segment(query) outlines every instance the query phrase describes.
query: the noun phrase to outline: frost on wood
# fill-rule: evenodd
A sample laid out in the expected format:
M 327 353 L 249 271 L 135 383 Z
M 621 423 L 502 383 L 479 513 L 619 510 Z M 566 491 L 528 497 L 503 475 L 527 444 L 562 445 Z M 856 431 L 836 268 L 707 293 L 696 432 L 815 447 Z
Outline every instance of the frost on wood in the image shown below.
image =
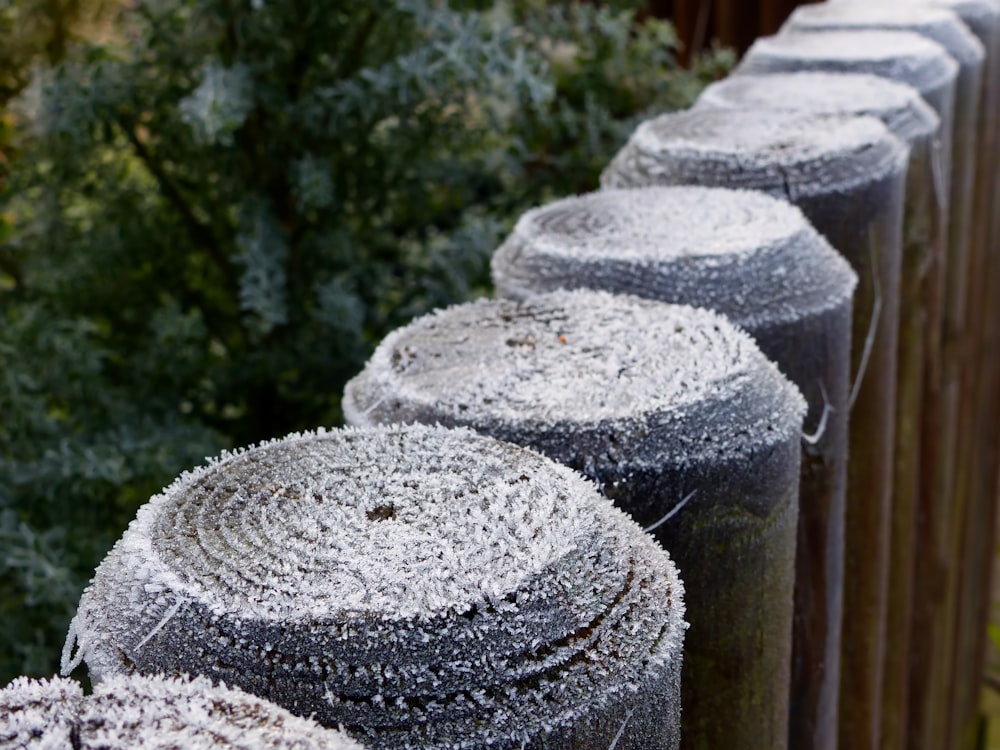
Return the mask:
M 547 293 L 522 301 L 478 301 L 428 315 L 387 336 L 360 375 L 348 384 L 343 403 L 346 418 L 356 424 L 420 421 L 469 426 L 496 437 L 535 448 L 596 480 L 611 499 L 653 532 L 684 572 L 690 630 L 685 646 L 682 687 L 684 747 L 688 749 L 785 747 L 800 434 L 804 403 L 798 392 L 759 351 L 750 338 L 714 312 L 602 292 L 577 290 Z
M 518 299 L 561 288 L 589 288 L 711 309 L 721 313 L 745 329 L 782 325 L 848 303 L 857 278 L 848 265 L 811 226 L 796 207 L 760 193 L 696 187 L 660 187 L 641 190 L 611 190 L 561 200 L 525 213 L 492 261 L 493 280 L 499 295 Z
M 852 382 L 847 491 L 845 575 L 844 624 L 842 672 L 864 671 L 868 681 L 857 680 L 847 692 L 858 706 L 877 708 L 880 704 L 888 567 L 889 530 L 892 489 L 902 225 L 908 148 L 875 118 L 765 111 L 698 110 L 662 116 L 641 125 L 604 174 L 603 183 L 607 187 L 683 184 L 760 189 L 795 203 L 830 244 L 843 254 L 859 277 L 852 322 Z M 868 740 L 857 740 L 856 746 L 868 746 Z
M 538 449 L 557 460 L 594 474 L 596 462 L 627 463 L 648 468 L 657 466 L 667 450 L 680 461 L 735 459 L 799 433 L 803 405 L 800 395 L 760 353 L 752 340 L 716 313 L 587 290 L 546 294 L 523 302 L 483 300 L 432 313 L 388 335 L 361 374 L 348 384 L 344 399 L 345 418 L 354 425 L 415 422 L 461 425 Z
M 376 748 L 606 748 L 630 715 L 618 748 L 677 748 L 678 688 L 684 625 L 681 585 L 668 555 L 579 475 L 532 452 L 460 430 L 418 427 L 325 432 L 297 435 L 227 456 L 184 476 L 146 505 L 98 570 L 83 598 L 70 635 L 97 681 L 125 672 L 197 673 L 244 689 L 327 725 L 341 725 Z
M 765 75 L 738 75 L 709 87 L 698 100 L 698 107 L 734 109 L 765 108 L 872 115 L 883 121 L 892 132 L 911 147 L 905 195 L 904 239 L 900 291 L 900 332 L 897 377 L 896 434 L 891 525 L 892 536 L 885 681 L 881 702 L 887 722 L 902 718 L 903 682 L 896 675 L 905 675 L 909 613 L 912 588 L 912 558 L 921 446 L 921 415 L 926 404 L 932 403 L 935 389 L 929 382 L 924 394 L 925 373 L 940 371 L 939 349 L 940 311 L 931 302 L 941 285 L 941 259 L 944 254 L 946 194 L 933 168 L 939 118 L 913 87 L 870 75 L 820 72 L 802 72 Z M 836 747 L 836 682 L 821 696 L 812 691 L 822 675 L 836 676 L 838 670 L 824 667 L 837 662 L 796 637 L 792 691 L 792 745 L 824 750 Z M 796 583 L 796 613 L 821 600 L 814 595 L 824 588 L 814 583 L 806 591 Z M 802 512 L 797 555 L 800 563 L 814 559 L 816 545 L 802 535 L 806 513 Z M 803 470 L 803 494 L 816 472 Z M 809 617 L 795 623 L 819 623 L 819 618 Z M 895 733 L 895 728 L 883 724 L 883 734 Z
M 72 739 L 76 731 L 79 713 L 83 702 L 83 692 L 76 682 L 67 679 L 37 680 L 21 677 L 16 679 L 0 692 L 0 749 L 65 750 L 73 747 Z
M 760 190 L 796 203 L 802 198 L 848 191 L 903 171 L 907 149 L 888 133 L 884 125 L 875 118 L 759 111 L 692 110 L 662 115 L 641 124 L 601 176 L 604 188 L 686 184 Z
M 905 142 L 934 137 L 939 125 L 939 118 L 913 86 L 865 73 L 853 74 L 805 71 L 794 73 L 779 73 L 767 75 L 735 75 L 708 86 L 698 98 L 696 106 L 700 108 L 737 110 L 764 109 L 804 112 L 818 114 L 845 114 L 873 116 L 882 121 L 892 133 Z
M 760 193 L 696 187 L 652 187 L 639 190 L 611 190 L 559 201 L 525 214 L 493 259 L 494 284 L 501 295 L 519 298 L 561 287 L 584 287 L 703 307 L 720 312 L 749 332 L 766 355 L 803 391 L 809 404 L 802 458 L 796 573 L 791 719 L 793 746 L 830 747 L 835 741 L 844 551 L 843 529 L 852 298 L 857 278 L 847 263 L 812 227 L 796 207 Z M 901 108 L 915 100 L 926 109 L 914 90 L 898 85 Z M 821 736 L 829 738 L 828 744 L 806 742 Z
M 824 71 L 832 73 L 866 73 L 909 85 L 924 94 L 953 86 L 959 67 L 941 46 L 915 33 L 904 31 L 861 30 L 857 31 L 828 31 L 821 34 L 804 34 L 786 33 L 757 39 L 746 53 L 737 70 L 738 74 L 765 74 L 802 71 Z
M 201 750 L 211 748 L 231 748 L 235 750 L 364 750 L 361 746 L 340 732 L 322 727 L 310 720 L 299 718 L 274 705 L 239 690 L 213 686 L 207 679 L 166 679 L 161 677 L 115 676 L 97 686 L 93 695 L 84 697 L 79 685 L 70 679 L 32 680 L 20 677 L 0 692 L 0 748 L 31 748 L 37 750 L 129 750 L 133 748 Z
M 978 413 L 982 408 L 968 383 L 969 372 L 964 356 L 975 327 L 968 317 L 975 304 L 975 287 L 986 250 L 972 241 L 976 229 L 974 217 L 976 162 L 985 156 L 979 153 L 979 113 L 984 53 L 982 45 L 950 9 L 895 3 L 862 4 L 845 2 L 801 9 L 792 15 L 785 28 L 793 32 L 825 31 L 835 29 L 852 32 L 865 28 L 906 29 L 939 43 L 961 66 L 955 88 L 954 137 L 952 141 L 949 230 L 946 262 L 940 392 L 946 396 L 937 403 L 924 404 L 924 413 L 929 414 L 929 436 L 939 447 L 937 460 L 923 458 L 921 506 L 916 514 L 918 543 L 894 539 L 894 543 L 903 549 L 915 547 L 923 551 L 916 558 L 914 580 L 921 581 L 934 574 L 932 560 L 956 560 L 959 542 L 950 533 L 955 515 L 964 503 L 956 484 L 962 475 L 962 458 L 972 453 L 964 437 L 972 433 L 964 415 Z M 939 715 L 953 681 L 938 666 L 949 662 L 952 641 L 949 584 L 916 598 L 916 619 L 909 627 L 914 636 L 907 662 L 917 678 L 910 680 L 909 691 L 914 736 L 939 737 Z M 879 709 L 884 703 L 884 695 L 873 695 L 848 683 L 844 693 Z M 860 743 L 843 731 L 841 741 L 848 745 Z M 983 130 L 995 131 L 995 122 L 989 122 Z M 877 727 L 868 730 L 867 736 L 883 732 Z
M 952 11 L 943 8 L 913 3 L 832 2 L 798 7 L 792 14 L 782 29 L 788 32 L 854 31 L 875 29 L 913 31 L 941 45 L 962 67 L 981 64 L 985 53 L 982 45 Z

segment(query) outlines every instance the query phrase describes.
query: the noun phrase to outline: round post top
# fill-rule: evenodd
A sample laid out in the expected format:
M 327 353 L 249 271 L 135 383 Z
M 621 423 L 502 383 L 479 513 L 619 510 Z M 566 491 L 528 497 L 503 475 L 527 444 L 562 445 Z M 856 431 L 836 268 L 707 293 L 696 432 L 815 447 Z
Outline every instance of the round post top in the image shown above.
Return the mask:
M 735 75 L 709 85 L 698 98 L 696 106 L 700 108 L 743 110 L 752 109 L 782 110 L 820 114 L 846 114 L 875 117 L 884 123 L 892 133 L 907 143 L 933 138 L 938 131 L 940 119 L 915 88 L 906 84 L 866 73 L 839 73 L 819 71 L 802 71 L 764 75 Z
M 506 296 L 520 299 L 562 288 L 589 288 L 706 308 L 719 312 L 747 330 L 793 322 L 849 302 L 858 279 L 848 263 L 815 231 L 797 207 L 759 192 L 684 186 L 603 191 L 565 199 L 526 212 L 494 256 L 492 265 L 495 284 Z
M 833 115 L 764 110 L 746 111 L 697 109 L 661 115 L 640 125 L 601 176 L 603 188 L 614 188 L 685 184 L 760 190 L 793 202 L 805 197 L 849 191 L 904 171 L 909 149 L 876 118 L 837 114 Z
M 952 10 L 938 6 L 896 2 L 884 3 L 835 2 L 806 5 L 797 7 L 781 29 L 788 32 L 819 32 L 833 30 L 855 31 L 864 29 L 909 30 L 920 34 L 938 43 L 963 67 L 980 65 L 986 54 L 981 43 Z
M 821 33 L 786 33 L 758 38 L 750 47 L 737 69 L 737 74 L 764 74 L 815 70 L 837 73 L 867 73 L 909 85 L 923 94 L 954 84 L 959 71 L 959 65 L 941 45 L 911 31 L 860 30 L 856 31 L 828 31 Z

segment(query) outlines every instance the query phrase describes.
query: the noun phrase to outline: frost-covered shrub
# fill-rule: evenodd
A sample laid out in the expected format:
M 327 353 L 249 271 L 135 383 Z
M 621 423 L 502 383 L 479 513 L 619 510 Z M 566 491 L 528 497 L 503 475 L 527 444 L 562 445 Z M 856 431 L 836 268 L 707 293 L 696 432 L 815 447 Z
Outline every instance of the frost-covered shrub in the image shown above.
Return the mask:
M 329 726 L 342 725 L 375 748 L 426 748 L 607 750 L 676 750 L 679 733 L 679 687 L 684 626 L 683 590 L 674 565 L 654 541 L 578 474 L 535 453 L 463 430 L 416 427 L 322 432 L 293 436 L 222 458 L 183 477 L 147 504 L 100 567 L 71 626 L 64 670 L 82 658 L 97 682 L 130 673 L 198 673 L 245 689 Z
M 323 728 L 311 720 L 295 717 L 283 709 L 239 690 L 213 685 L 207 678 L 115 677 L 97 686 L 93 694 L 85 697 L 78 683 L 68 679 L 34 680 L 20 677 L 0 692 L 0 748 L 35 748 L 39 750 L 106 750 L 161 749 L 208 750 L 215 747 L 236 750 L 364 750 L 361 746 L 338 731 Z

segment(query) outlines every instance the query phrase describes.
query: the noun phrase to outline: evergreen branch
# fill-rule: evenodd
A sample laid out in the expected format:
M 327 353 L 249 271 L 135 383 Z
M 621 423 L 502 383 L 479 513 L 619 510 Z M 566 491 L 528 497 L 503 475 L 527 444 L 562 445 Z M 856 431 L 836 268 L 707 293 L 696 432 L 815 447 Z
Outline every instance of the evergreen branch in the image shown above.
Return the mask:
M 7 274 L 13 280 L 15 289 L 19 293 L 25 290 L 24 276 L 20 266 L 12 255 L 7 250 L 0 250 L 0 270 Z
M 342 79 L 350 77 L 362 67 L 365 50 L 380 17 L 376 10 L 369 9 L 347 51 L 340 61 L 335 73 L 336 79 Z
M 228 281 L 235 285 L 237 281 L 234 270 L 218 240 L 210 228 L 198 220 L 193 210 L 174 181 L 141 140 L 133 127 L 119 118 L 119 124 L 136 154 L 156 181 L 164 195 L 179 214 L 196 245 L 203 248 Z

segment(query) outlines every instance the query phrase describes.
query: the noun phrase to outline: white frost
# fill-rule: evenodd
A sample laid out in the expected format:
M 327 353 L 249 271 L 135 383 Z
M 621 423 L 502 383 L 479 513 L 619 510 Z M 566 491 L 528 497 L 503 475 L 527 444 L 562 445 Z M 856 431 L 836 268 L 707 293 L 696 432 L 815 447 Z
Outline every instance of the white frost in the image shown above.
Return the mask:
M 492 270 L 498 296 L 520 299 L 561 288 L 590 288 L 715 310 L 747 330 L 800 320 L 849 301 L 857 280 L 848 263 L 815 231 L 797 207 L 759 192 L 684 186 L 610 190 L 560 200 L 526 213 L 494 256 Z
M 144 506 L 87 588 L 72 627 L 93 678 L 104 687 L 123 673 L 195 673 L 246 689 L 329 726 L 343 724 L 377 748 L 481 747 L 545 733 L 594 716 L 619 717 L 625 696 L 634 701 L 636 690 L 659 711 L 680 711 L 676 700 L 684 626 L 681 583 L 667 554 L 579 475 L 532 452 L 462 430 L 416 427 L 305 433 L 227 455 L 184 476 Z
M 32 680 L 20 677 L 0 692 L 0 748 L 32 748 L 36 750 L 98 750 L 164 749 L 206 750 L 217 748 L 241 750 L 363 750 L 362 746 L 339 732 L 323 728 L 312 721 L 293 716 L 285 710 L 238 690 L 214 685 L 206 679 L 165 679 L 158 677 L 114 677 L 97 686 L 93 695 L 84 698 L 79 685 L 70 679 Z
M 801 197 L 851 189 L 903 169 L 907 158 L 907 148 L 890 134 L 881 122 L 871 117 L 763 111 L 693 110 L 663 115 L 642 123 L 602 175 L 603 188 L 687 184 L 761 190 L 794 202 Z

